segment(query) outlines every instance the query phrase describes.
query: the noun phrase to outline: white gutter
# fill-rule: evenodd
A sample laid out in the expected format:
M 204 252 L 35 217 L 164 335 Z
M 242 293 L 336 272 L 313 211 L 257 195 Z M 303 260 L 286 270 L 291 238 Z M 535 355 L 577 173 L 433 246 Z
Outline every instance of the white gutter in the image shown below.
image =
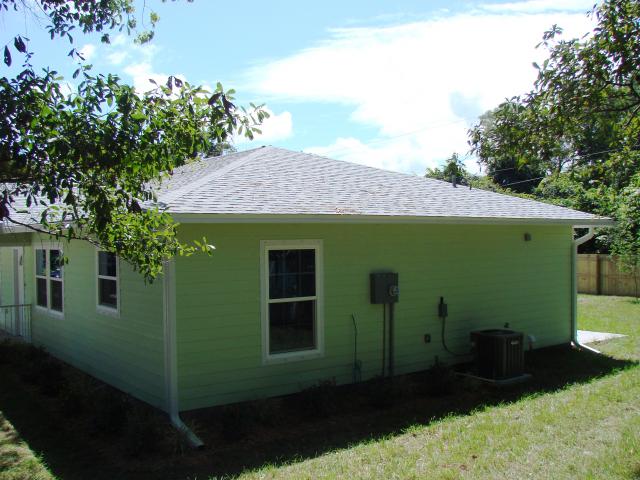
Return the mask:
M 446 217 L 428 216 L 374 215 L 342 214 L 271 214 L 267 213 L 245 214 L 188 213 L 172 212 L 168 211 L 176 222 L 181 223 L 335 223 L 362 224 L 378 223 L 399 224 L 439 224 L 474 225 L 530 225 L 551 226 L 570 225 L 574 227 L 611 226 L 615 224 L 612 219 L 604 217 L 595 217 L 582 219 L 572 218 L 541 218 L 483 217 L 450 216 Z
M 571 256 L 571 340 L 571 344 L 575 347 L 600 354 L 601 352 L 591 347 L 581 344 L 578 339 L 577 328 L 577 255 L 578 247 L 593 238 L 595 233 L 593 227 L 589 227 L 588 233 L 572 241 Z
M 175 285 L 175 262 L 171 260 L 164 263 L 163 274 L 163 309 L 164 343 L 165 376 L 166 398 L 166 408 L 172 424 L 182 433 L 193 448 L 201 448 L 205 445 L 198 436 L 184 424 L 179 414 L 178 380 L 177 361 Z

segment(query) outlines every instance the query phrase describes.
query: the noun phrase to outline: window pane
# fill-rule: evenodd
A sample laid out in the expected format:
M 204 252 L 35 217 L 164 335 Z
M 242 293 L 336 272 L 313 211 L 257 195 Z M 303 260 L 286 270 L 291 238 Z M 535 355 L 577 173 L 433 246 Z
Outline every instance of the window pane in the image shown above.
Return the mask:
M 99 271 L 99 275 L 104 276 L 116 277 L 116 258 L 115 254 L 107 252 L 99 252 L 98 255 Z
M 315 250 L 311 249 L 300 249 L 296 250 L 269 250 L 269 299 L 315 296 Z
M 53 249 L 49 251 L 50 263 L 50 278 L 62 278 L 62 258 L 60 250 L 53 250 Z
M 46 251 L 42 249 L 36 249 L 36 275 L 42 276 L 46 276 Z
M 269 304 L 269 349 L 271 354 L 313 349 L 315 348 L 315 324 L 316 302 L 312 300 L 310 301 L 275 303 Z
M 37 305 L 44 307 L 47 307 L 47 280 L 42 278 L 36 278 L 36 288 L 37 292 L 36 293 Z
M 50 280 L 51 294 L 51 309 L 56 310 L 62 312 L 63 310 L 63 293 L 62 282 L 57 280 Z
M 315 250 L 311 249 L 304 250 L 300 250 L 300 272 L 308 272 L 315 273 Z
M 99 278 L 98 280 L 99 284 L 99 290 L 98 294 L 99 298 L 99 304 L 105 306 L 113 308 L 117 308 L 117 284 L 116 280 L 111 280 Z

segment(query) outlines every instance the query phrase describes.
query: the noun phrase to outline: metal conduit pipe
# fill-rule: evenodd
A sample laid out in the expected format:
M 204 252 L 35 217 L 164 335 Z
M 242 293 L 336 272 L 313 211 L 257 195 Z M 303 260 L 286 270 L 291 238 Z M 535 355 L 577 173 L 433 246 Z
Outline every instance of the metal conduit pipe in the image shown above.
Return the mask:
M 584 235 L 573 240 L 571 250 L 571 332 L 571 342 L 574 347 L 600 354 L 601 352 L 591 347 L 581 344 L 578 339 L 577 316 L 577 253 L 578 247 L 593 238 L 595 233 L 593 227 L 589 227 L 588 232 Z
M 200 438 L 182 421 L 179 414 L 178 391 L 177 355 L 176 338 L 175 291 L 174 261 L 169 261 L 164 263 L 163 274 L 163 312 L 165 380 L 166 406 L 172 425 L 184 434 L 190 446 L 197 449 L 203 448 L 204 444 Z

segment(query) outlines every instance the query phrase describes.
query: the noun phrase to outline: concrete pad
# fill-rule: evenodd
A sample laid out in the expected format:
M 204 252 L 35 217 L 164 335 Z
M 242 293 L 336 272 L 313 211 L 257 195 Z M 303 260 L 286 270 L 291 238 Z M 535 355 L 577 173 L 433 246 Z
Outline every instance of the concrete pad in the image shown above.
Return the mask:
M 586 344 L 605 341 L 611 339 L 624 337 L 627 335 L 613 333 L 579 330 L 577 331 L 578 337 L 578 341 L 582 344 Z

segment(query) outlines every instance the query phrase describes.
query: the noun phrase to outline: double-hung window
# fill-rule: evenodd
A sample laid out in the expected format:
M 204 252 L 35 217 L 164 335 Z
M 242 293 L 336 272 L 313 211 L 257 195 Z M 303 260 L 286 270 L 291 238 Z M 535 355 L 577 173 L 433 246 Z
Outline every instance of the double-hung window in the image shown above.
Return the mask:
M 36 279 L 36 304 L 41 307 L 53 312 L 62 313 L 64 308 L 63 261 L 62 249 L 51 247 L 35 249 L 36 269 L 35 273 Z
M 114 253 L 103 251 L 97 251 L 97 305 L 99 310 L 105 311 L 111 313 L 117 313 L 119 309 L 118 267 L 118 259 Z
M 273 361 L 305 358 L 322 354 L 323 344 L 322 245 L 320 240 L 302 240 L 298 241 L 262 241 L 262 310 L 263 332 L 263 358 L 267 361 Z

